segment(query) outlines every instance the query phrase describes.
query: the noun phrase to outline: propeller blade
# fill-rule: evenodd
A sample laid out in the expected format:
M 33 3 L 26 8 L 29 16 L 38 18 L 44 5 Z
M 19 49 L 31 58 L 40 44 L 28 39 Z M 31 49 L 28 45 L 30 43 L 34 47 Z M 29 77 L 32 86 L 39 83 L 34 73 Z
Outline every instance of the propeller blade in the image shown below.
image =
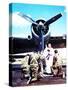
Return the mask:
M 46 22 L 45 24 L 49 25 L 50 24 L 54 22 L 60 18 L 61 16 L 62 18 L 62 14 L 61 13 L 53 17 L 47 21 Z
M 28 21 L 37 25 L 38 25 L 32 18 L 24 14 L 21 13 L 17 14 L 22 17 Z

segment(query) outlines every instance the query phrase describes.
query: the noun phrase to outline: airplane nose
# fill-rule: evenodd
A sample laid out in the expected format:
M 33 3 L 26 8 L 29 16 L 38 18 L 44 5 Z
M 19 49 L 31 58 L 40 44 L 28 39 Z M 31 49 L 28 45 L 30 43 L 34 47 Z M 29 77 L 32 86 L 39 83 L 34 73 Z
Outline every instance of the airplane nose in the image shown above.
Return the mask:
M 38 27 L 39 32 L 40 30 L 44 30 L 44 26 L 40 25 Z

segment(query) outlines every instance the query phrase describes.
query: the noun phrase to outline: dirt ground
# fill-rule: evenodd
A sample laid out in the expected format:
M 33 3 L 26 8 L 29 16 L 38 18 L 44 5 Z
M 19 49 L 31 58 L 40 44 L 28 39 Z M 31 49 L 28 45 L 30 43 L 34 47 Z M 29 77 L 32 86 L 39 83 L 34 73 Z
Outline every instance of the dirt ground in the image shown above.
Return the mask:
M 21 76 L 22 74 L 20 70 L 13 70 L 12 73 L 12 84 L 13 88 L 15 86 L 27 86 L 40 85 L 46 85 L 59 84 L 65 84 L 66 82 L 66 78 L 56 77 L 51 76 L 47 76 L 43 78 L 42 78 L 39 80 L 32 82 L 31 83 L 27 85 L 27 79 L 21 79 Z M 64 72 L 66 72 L 66 68 L 63 68 Z

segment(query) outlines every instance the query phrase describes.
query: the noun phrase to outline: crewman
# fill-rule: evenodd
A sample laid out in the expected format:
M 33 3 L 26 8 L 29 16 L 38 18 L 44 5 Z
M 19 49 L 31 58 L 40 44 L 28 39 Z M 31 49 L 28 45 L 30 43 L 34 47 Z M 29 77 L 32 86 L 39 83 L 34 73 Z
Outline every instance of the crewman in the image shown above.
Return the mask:
M 21 66 L 23 77 L 25 78 L 29 76 L 29 68 L 30 66 L 28 64 L 29 56 L 27 55 L 23 58 L 22 58 L 21 62 Z
M 44 73 L 46 65 L 45 57 L 44 56 L 43 51 L 39 52 L 38 53 L 39 57 L 38 62 L 39 66 L 39 70 L 38 71 L 40 72 L 38 72 L 40 76 L 40 77 L 44 77 L 45 76 Z
M 51 68 L 53 61 L 54 51 L 52 47 L 51 43 L 48 43 L 48 44 L 44 51 L 44 54 L 46 62 L 46 72 L 47 74 L 51 74 Z
M 38 72 L 38 67 L 39 69 L 38 65 L 38 61 L 37 61 L 39 57 L 37 53 L 35 51 L 32 55 L 32 57 L 30 63 L 30 70 L 31 74 L 30 72 L 31 76 L 31 81 L 36 81 L 37 80 Z
M 44 58 L 43 53 L 39 52 L 33 52 L 33 53 L 30 57 L 29 63 L 30 67 L 30 76 L 28 82 L 27 80 L 27 84 L 28 84 L 33 81 L 35 81 L 42 77 L 44 77 L 43 72 L 43 68 L 45 64 L 44 62 Z M 43 63 L 44 63 L 44 64 L 43 65 Z
M 64 74 L 63 70 L 62 69 L 62 59 L 58 52 L 58 50 L 55 50 L 54 52 L 55 54 L 54 55 L 52 69 L 51 67 L 53 75 L 56 76 L 60 76 L 65 77 Z

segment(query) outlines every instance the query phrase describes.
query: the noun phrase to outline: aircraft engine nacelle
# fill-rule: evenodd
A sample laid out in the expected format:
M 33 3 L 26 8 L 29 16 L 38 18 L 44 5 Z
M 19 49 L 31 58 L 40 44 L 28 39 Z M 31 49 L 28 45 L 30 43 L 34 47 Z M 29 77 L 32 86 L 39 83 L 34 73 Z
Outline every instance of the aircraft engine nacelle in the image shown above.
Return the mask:
M 50 35 L 49 26 L 47 24 L 46 26 L 46 22 L 43 20 L 38 20 L 35 22 L 39 24 L 40 25 L 32 24 L 31 28 L 32 32 L 32 37 L 36 42 L 38 44 L 40 39 L 40 35 L 41 31 L 42 31 L 45 44 L 48 42 Z M 45 24 L 44 24 L 44 23 L 45 23 Z

